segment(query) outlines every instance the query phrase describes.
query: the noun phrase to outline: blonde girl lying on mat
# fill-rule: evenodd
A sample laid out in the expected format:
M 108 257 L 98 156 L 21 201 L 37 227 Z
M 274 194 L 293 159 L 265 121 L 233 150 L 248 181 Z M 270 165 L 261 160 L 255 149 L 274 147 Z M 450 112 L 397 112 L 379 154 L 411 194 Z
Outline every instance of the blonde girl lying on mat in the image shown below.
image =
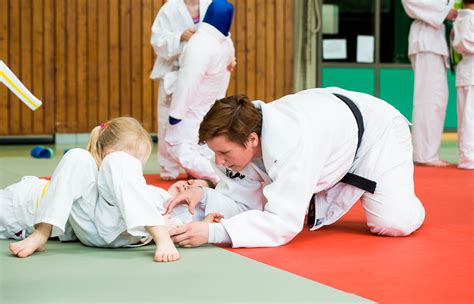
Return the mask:
M 150 136 L 134 118 L 120 117 L 96 127 L 92 130 L 86 150 L 80 149 L 73 149 L 67 152 L 56 168 L 50 181 L 29 176 L 14 184 L 0 191 L 0 238 L 12 238 L 21 240 L 10 244 L 12 254 L 19 257 L 28 257 L 36 251 L 42 251 L 49 237 L 58 237 L 64 241 L 79 239 L 84 245 L 98 247 L 130 247 L 143 245 L 150 236 L 156 244 L 154 260 L 158 262 L 169 262 L 179 260 L 179 254 L 170 238 L 168 229 L 180 223 L 171 218 L 162 216 L 164 203 L 170 196 L 166 191 L 160 188 L 147 185 L 143 176 L 142 166 L 150 156 L 152 144 Z M 211 215 L 206 220 L 213 222 L 215 218 Z

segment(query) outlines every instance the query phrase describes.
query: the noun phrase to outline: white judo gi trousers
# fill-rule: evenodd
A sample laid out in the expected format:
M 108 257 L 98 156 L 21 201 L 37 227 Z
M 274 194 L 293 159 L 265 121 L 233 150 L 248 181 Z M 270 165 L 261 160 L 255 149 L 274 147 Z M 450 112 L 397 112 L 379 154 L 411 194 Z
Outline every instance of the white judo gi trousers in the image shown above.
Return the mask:
M 180 167 L 179 162 L 170 154 L 169 150 L 169 146 L 165 139 L 166 131 L 169 125 L 168 121 L 170 106 L 169 102 L 169 98 L 166 93 L 164 87 L 164 80 L 159 78 L 158 83 L 159 83 L 158 102 L 158 160 L 161 170 L 159 175 L 163 178 L 169 178 L 174 179 L 178 176 Z
M 145 230 L 145 226 L 165 225 L 165 221 L 161 215 L 163 211 L 163 202 L 170 196 L 162 189 L 146 185 L 140 161 L 124 152 L 113 152 L 103 160 L 99 171 L 91 154 L 85 150 L 79 149 L 71 149 L 63 158 L 53 173 L 50 183 L 34 215 L 33 224 L 46 223 L 53 225 L 52 237 L 61 236 L 66 230 L 67 223 L 69 223 L 78 239 L 85 245 L 99 247 L 119 247 L 140 244 L 142 238 L 150 236 Z M 19 208 L 25 204 L 17 204 Z
M 448 87 L 446 71 L 446 62 L 444 56 L 429 52 L 420 52 L 410 56 L 410 58 L 414 72 L 415 83 L 414 88 L 412 127 L 413 147 L 413 161 L 421 163 L 425 163 L 439 160 L 439 150 L 441 143 L 448 99 Z
M 414 190 L 412 150 L 410 131 L 404 118 L 398 117 L 392 123 L 388 136 L 383 137 L 371 153 L 390 153 L 391 146 L 400 146 L 404 155 L 397 155 L 398 158 L 406 159 L 405 161 L 387 171 L 376 180 L 377 186 L 374 195 L 359 188 L 340 182 L 328 190 L 316 194 L 315 198 L 316 208 L 316 223 L 311 230 L 315 230 L 335 222 L 340 218 L 360 199 L 365 212 L 367 224 L 371 232 L 378 235 L 395 236 L 406 236 L 418 229 L 423 223 L 425 216 L 425 211 L 421 202 L 416 196 Z
M 462 55 L 462 59 L 456 67 L 457 108 L 458 120 L 458 145 L 460 157 L 458 167 L 465 169 L 474 169 L 474 38 L 474 10 L 470 9 L 463 9 L 458 11 L 458 16 L 453 25 L 453 38 L 452 45 Z
M 459 158 L 458 167 L 465 169 L 474 169 L 474 85 L 469 86 L 457 86 L 457 104 L 458 126 L 458 140 Z

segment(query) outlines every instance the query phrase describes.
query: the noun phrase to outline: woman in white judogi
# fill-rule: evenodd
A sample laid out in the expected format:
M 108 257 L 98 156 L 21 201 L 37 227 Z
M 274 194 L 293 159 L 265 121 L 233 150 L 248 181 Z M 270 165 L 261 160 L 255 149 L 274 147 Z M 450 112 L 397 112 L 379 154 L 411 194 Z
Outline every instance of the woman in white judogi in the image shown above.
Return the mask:
M 168 0 L 161 8 L 152 26 L 151 44 L 157 56 L 150 78 L 154 80 L 158 80 L 159 85 L 158 100 L 158 161 L 161 167 L 160 175 L 164 179 L 175 179 L 179 173 L 179 165 L 169 154 L 164 145 L 164 132 L 168 123 L 169 104 L 171 99 L 170 92 L 166 93 L 165 86 L 166 75 L 170 72 L 178 70 L 178 58 L 182 51 L 185 44 L 196 31 L 196 24 L 202 21 L 208 6 L 211 0 Z
M 439 159 L 439 149 L 441 142 L 448 99 L 448 87 L 446 69 L 449 65 L 448 60 L 449 53 L 445 36 L 445 27 L 443 23 L 444 19 L 454 19 L 456 15 L 456 10 L 452 9 L 455 0 L 401 0 L 407 15 L 414 19 L 410 29 L 408 54 L 413 67 L 415 80 L 414 89 L 412 126 L 413 146 L 414 151 L 413 158 L 416 163 L 437 166 L 447 166 L 448 163 Z
M 181 203 L 188 203 L 191 209 L 196 205 L 204 204 L 210 211 L 213 205 L 225 217 L 219 224 L 193 223 L 187 224 L 170 231 L 173 241 L 182 246 L 195 246 L 205 243 L 231 243 L 233 247 L 250 247 L 277 246 L 287 243 L 303 229 L 305 215 L 311 198 L 315 194 L 315 219 L 312 231 L 333 223 L 340 218 L 360 199 L 365 210 L 368 227 L 372 233 L 390 236 L 406 236 L 418 229 L 424 220 L 424 208 L 414 192 L 413 177 L 412 144 L 407 121 L 398 111 L 387 103 L 370 95 L 333 88 L 313 89 L 287 96 L 267 104 L 257 101 L 252 104 L 243 96 L 231 96 L 216 102 L 204 119 L 200 128 L 200 142 L 206 142 L 215 155 L 215 162 L 223 176 L 215 190 L 195 188 L 179 194 L 166 205 L 168 212 Z M 373 193 L 340 181 L 348 172 L 376 182 L 376 187 Z M 332 93 L 337 93 L 351 99 L 363 115 L 364 132 L 358 149 L 358 125 L 349 107 Z M 251 179 L 246 179 L 249 169 L 252 173 Z M 249 206 L 246 210 L 235 206 Z
M 465 169 L 474 169 L 474 1 L 468 1 L 464 0 L 464 9 L 459 10 L 458 16 L 453 25 L 453 31 L 454 35 L 452 44 L 458 53 L 462 54 L 462 59 L 456 68 L 457 105 L 458 123 L 458 145 L 460 156 L 458 167 Z
M 150 136 L 134 118 L 120 117 L 94 128 L 91 134 L 87 150 L 73 149 L 66 153 L 52 175 L 51 182 L 33 177 L 25 177 L 20 182 L 0 191 L 0 238 L 26 239 L 10 244 L 11 253 L 19 257 L 26 257 L 43 248 L 49 237 L 59 236 L 63 241 L 77 238 L 86 245 L 100 247 L 123 247 L 142 244 L 142 239 L 151 236 L 157 245 L 154 258 L 158 262 L 175 261 L 180 257 L 169 236 L 166 218 L 162 218 L 163 209 L 162 205 L 169 196 L 166 191 L 155 187 L 147 186 L 143 175 L 142 166 L 150 155 L 152 144 Z
M 217 1 L 210 4 L 203 21 L 196 32 L 184 48 L 179 60 L 179 71 L 173 76 L 177 79 L 173 89 L 169 114 L 169 120 L 170 124 L 165 127 L 164 140 L 168 154 L 180 164 L 188 174 L 196 178 L 209 180 L 213 184 L 217 184 L 218 178 L 211 165 L 212 152 L 205 146 L 198 145 L 198 131 L 200 122 L 209 109 L 216 100 L 224 97 L 230 81 L 230 72 L 228 68 L 234 61 L 235 50 L 229 33 L 233 12 L 233 6 L 225 1 Z

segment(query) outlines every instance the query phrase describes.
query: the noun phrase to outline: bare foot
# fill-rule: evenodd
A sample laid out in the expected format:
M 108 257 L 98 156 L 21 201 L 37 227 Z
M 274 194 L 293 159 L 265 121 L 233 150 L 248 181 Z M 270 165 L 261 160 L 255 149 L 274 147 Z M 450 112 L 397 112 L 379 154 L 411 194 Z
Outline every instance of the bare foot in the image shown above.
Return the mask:
M 175 261 L 179 259 L 179 254 L 176 248 L 170 238 L 166 239 L 162 239 L 159 241 L 161 242 L 156 245 L 156 249 L 154 257 L 154 261 L 159 262 L 171 262 Z
M 170 262 L 175 261 L 179 259 L 179 254 L 171 239 L 166 227 L 164 226 L 148 226 L 146 228 L 152 236 L 155 242 L 156 246 L 154 257 L 154 261 L 159 262 Z
M 449 166 L 449 163 L 447 161 L 441 160 L 436 160 L 436 161 L 424 163 L 415 162 L 416 165 L 426 166 L 439 167 L 445 167 Z
M 12 243 L 8 246 L 13 255 L 22 258 L 28 257 L 37 251 L 39 252 L 44 251 L 44 246 L 48 240 L 51 232 L 51 225 L 43 223 L 39 223 L 36 228 L 34 232 L 24 240 Z

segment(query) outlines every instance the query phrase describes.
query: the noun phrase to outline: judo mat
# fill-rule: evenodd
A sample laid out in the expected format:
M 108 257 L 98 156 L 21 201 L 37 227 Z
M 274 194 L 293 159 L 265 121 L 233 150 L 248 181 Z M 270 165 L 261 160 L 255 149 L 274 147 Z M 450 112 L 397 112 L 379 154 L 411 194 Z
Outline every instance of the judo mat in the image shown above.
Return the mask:
M 37 253 L 26 259 L 14 258 L 7 249 L 12 240 L 0 240 L 0 303 L 125 303 L 372 303 L 374 302 L 349 292 L 345 292 L 289 272 L 234 253 L 222 248 L 210 245 L 194 248 L 178 248 L 181 256 L 179 261 L 171 263 L 155 263 L 152 259 L 155 247 L 150 245 L 139 248 L 108 249 L 87 247 L 77 242 L 62 243 L 54 240 L 49 241 L 44 252 Z M 147 175 L 148 182 L 167 188 L 172 183 L 159 181 L 156 175 Z
M 36 254 L 27 259 L 19 259 L 11 256 L 8 250 L 9 240 L 0 241 L 0 303 L 258 303 L 368 303 L 372 301 L 383 303 L 473 303 L 473 236 L 474 172 L 461 170 L 454 167 L 444 168 L 415 167 L 415 188 L 427 211 L 426 220 L 421 229 L 408 238 L 377 237 L 369 233 L 362 208 L 358 204 L 338 222 L 315 232 L 305 230 L 287 245 L 275 248 L 235 249 L 206 246 L 195 248 L 179 248 L 181 260 L 174 263 L 153 263 L 154 246 L 130 249 L 103 249 L 86 247 L 76 242 L 71 243 L 49 242 L 45 252 Z M 18 153 L 1 159 L 2 174 L 0 178 L 4 184 L 13 182 L 26 171 L 44 175 L 44 169 L 34 160 L 18 157 Z M 172 184 L 158 179 L 157 175 L 146 175 L 148 182 L 165 188 Z M 15 161 L 25 166 L 14 167 Z
M 446 168 L 435 168 L 416 166 L 415 171 L 415 192 L 426 208 L 426 218 L 422 228 L 410 236 L 398 238 L 371 235 L 365 223 L 365 217 L 362 207 L 358 204 L 338 222 L 315 232 L 310 232 L 306 229 L 291 242 L 285 246 L 277 248 L 231 249 L 235 253 L 347 292 L 354 293 L 381 303 L 474 303 L 473 268 L 473 237 L 474 171 L 458 169 L 454 166 Z

